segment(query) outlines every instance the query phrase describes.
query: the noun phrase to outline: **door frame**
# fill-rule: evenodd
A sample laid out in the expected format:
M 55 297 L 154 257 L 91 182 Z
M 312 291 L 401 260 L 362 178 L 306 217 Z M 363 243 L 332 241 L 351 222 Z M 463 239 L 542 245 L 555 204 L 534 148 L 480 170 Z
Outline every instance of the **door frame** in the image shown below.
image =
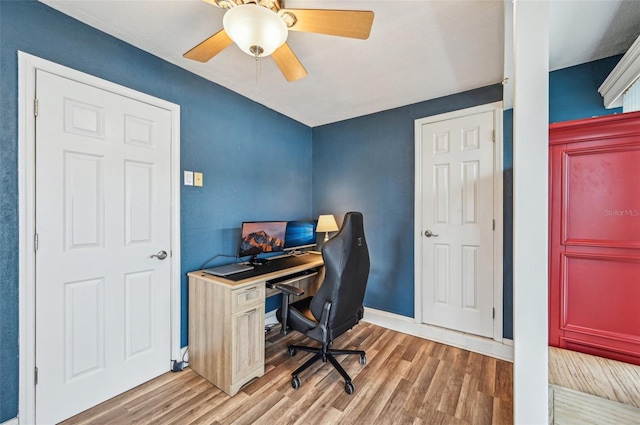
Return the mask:
M 171 201 L 170 312 L 170 348 L 171 358 L 167 360 L 167 371 L 170 371 L 170 359 L 181 359 L 180 334 L 180 265 L 180 126 L 180 106 L 172 103 L 23 52 L 18 50 L 18 175 L 19 215 L 19 417 L 21 423 L 35 423 L 36 402 L 35 397 L 35 331 L 36 319 L 35 296 L 35 256 L 34 245 L 35 223 L 35 129 L 34 103 L 36 87 L 36 70 L 44 71 L 158 107 L 169 111 L 171 115 L 171 186 L 170 193 Z
M 493 340 L 502 343 L 503 337 L 503 180 L 503 102 L 497 102 L 492 103 L 427 117 L 415 120 L 415 172 L 414 183 L 415 187 L 414 210 L 414 317 L 415 323 L 422 324 L 422 298 L 423 294 L 422 285 L 422 231 L 424 227 L 422 223 L 422 190 L 422 132 L 421 127 L 425 124 L 454 119 L 485 112 L 494 112 L 494 178 L 493 203 L 495 224 L 493 254 L 494 258 L 493 265 L 494 270 L 493 289 L 493 298 L 495 313 L 493 328 Z M 461 331 L 446 330 L 450 334 L 465 334 Z

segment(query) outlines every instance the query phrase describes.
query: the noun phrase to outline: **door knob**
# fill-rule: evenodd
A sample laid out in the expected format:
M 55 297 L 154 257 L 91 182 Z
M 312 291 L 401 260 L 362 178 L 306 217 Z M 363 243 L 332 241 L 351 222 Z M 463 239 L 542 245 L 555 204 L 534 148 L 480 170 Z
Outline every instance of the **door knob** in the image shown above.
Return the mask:
M 160 251 L 156 254 L 151 255 L 150 258 L 156 258 L 160 260 L 164 260 L 168 255 L 166 251 L 162 250 L 163 251 Z
M 431 230 L 426 230 L 424 234 L 427 237 L 438 237 L 438 235 L 433 233 Z

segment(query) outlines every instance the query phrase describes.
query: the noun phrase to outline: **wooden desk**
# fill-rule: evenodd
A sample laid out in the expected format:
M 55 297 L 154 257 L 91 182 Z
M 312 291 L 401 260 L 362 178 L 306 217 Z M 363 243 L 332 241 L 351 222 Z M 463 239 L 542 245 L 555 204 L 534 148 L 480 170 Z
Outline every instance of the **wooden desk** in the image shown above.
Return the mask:
M 300 258 L 309 259 L 305 264 L 292 267 L 238 281 L 234 281 L 197 271 L 189 273 L 189 366 L 197 373 L 231 396 L 235 395 L 241 387 L 253 379 L 264 375 L 264 341 L 265 297 L 277 294 L 279 290 L 266 288 L 266 283 L 271 280 L 318 268 L 318 273 L 295 277 L 284 282 L 305 289 L 305 296 L 313 295 L 322 280 L 324 273 L 322 255 L 310 254 Z

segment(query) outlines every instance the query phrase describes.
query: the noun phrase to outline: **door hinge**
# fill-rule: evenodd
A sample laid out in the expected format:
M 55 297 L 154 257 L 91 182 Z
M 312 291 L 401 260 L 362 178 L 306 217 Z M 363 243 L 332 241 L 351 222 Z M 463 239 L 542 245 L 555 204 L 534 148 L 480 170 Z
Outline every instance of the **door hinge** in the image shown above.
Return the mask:
M 36 117 L 38 116 L 39 108 L 39 103 L 37 98 L 35 98 L 34 101 L 34 116 Z
M 493 219 L 492 222 L 492 228 L 494 232 L 496 227 L 495 219 Z
M 494 142 L 495 142 L 495 130 L 492 130 L 491 135 L 491 141 Z
M 492 308 L 492 318 L 495 319 L 495 308 L 496 307 Z
M 39 247 L 39 238 L 38 233 L 34 233 L 34 251 L 37 251 Z
M 38 368 L 36 367 L 34 367 L 34 384 L 37 385 L 38 385 Z

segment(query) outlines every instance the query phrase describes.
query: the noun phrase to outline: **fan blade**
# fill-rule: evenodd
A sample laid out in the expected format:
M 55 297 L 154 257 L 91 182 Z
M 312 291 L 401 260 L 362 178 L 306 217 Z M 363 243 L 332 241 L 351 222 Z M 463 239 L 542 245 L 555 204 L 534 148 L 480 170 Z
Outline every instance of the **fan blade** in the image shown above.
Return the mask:
M 220 7 L 218 3 L 214 0 L 204 0 L 204 1 L 217 7 Z
M 326 10 L 308 9 L 282 9 L 279 13 L 287 22 L 287 14 L 295 16 L 295 22 L 288 30 L 316 33 L 360 39 L 367 39 L 370 33 L 374 17 L 373 11 Z
M 203 0 L 206 2 L 220 8 L 225 9 L 229 9 L 238 5 L 243 4 L 243 0 Z
M 272 53 L 272 57 L 286 79 L 287 81 L 292 82 L 306 77 L 308 73 L 286 42 L 284 44 Z
M 224 29 L 217 33 L 202 42 L 184 54 L 183 57 L 201 62 L 206 62 L 208 61 L 227 47 L 233 43 L 233 42 Z

